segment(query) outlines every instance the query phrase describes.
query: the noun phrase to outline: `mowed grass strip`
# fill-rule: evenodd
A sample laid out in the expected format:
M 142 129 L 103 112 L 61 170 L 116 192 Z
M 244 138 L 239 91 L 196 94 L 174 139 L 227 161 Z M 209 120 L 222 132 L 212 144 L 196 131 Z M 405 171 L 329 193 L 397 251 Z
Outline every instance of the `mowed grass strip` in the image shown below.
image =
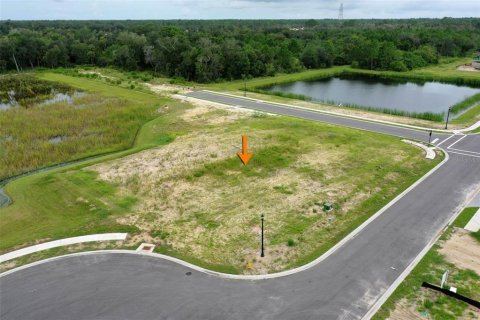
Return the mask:
M 70 104 L 63 102 L 43 106 L 37 103 L 27 107 L 18 107 L 0 112 L 0 180 L 15 175 L 51 165 L 100 154 L 122 150 L 132 147 L 137 132 L 141 126 L 159 115 L 156 111 L 169 100 L 154 95 L 113 86 L 89 79 L 72 77 L 59 74 L 47 73 L 41 73 L 37 75 L 42 79 L 67 84 L 79 90 L 86 91 L 87 95 L 74 98 L 74 102 Z

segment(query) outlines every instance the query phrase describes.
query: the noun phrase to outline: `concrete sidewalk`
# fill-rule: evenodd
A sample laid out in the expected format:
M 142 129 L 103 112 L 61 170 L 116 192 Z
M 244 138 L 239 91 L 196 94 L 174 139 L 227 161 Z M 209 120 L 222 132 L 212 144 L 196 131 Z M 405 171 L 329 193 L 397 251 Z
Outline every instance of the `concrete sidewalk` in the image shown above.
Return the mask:
M 470 220 L 464 228 L 465 229 L 472 232 L 478 232 L 476 231 L 480 230 L 480 208 Z
M 82 236 L 75 237 L 52 241 L 28 247 L 13 251 L 0 256 L 0 263 L 33 253 L 57 247 L 65 246 L 85 242 L 102 241 L 125 240 L 127 236 L 127 233 L 107 233 L 105 234 L 98 234 Z

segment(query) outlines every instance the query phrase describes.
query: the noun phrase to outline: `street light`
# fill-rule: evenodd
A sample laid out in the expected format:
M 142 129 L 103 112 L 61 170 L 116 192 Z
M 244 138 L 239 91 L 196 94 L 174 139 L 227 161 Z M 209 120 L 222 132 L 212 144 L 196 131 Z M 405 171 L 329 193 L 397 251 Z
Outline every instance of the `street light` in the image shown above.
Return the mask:
M 244 87 L 244 97 L 246 97 L 246 77 L 247 76 L 243 75 Z
M 445 129 L 448 129 L 448 125 L 449 117 L 451 111 L 451 107 L 449 107 L 446 120 Z
M 264 214 L 261 214 L 261 257 L 264 257 Z

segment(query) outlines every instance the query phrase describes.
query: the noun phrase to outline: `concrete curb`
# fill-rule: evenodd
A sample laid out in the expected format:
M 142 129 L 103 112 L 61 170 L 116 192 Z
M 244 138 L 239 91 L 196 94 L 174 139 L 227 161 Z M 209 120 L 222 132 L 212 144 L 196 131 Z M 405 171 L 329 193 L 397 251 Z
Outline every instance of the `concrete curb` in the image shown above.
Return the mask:
M 278 278 L 288 276 L 312 268 L 326 259 L 350 240 L 352 239 L 373 221 L 389 208 L 397 202 L 413 189 L 436 171 L 447 162 L 449 158 L 448 153 L 441 149 L 446 155 L 443 161 L 428 172 L 396 197 L 385 206 L 365 221 L 359 226 L 322 255 L 316 259 L 302 266 L 293 269 L 271 274 L 253 275 L 236 275 L 223 273 L 210 270 L 203 268 L 179 259 L 161 254 L 153 253 L 140 253 L 135 251 L 125 250 L 108 250 L 78 253 L 46 259 L 13 269 L 0 274 L 1 277 L 23 269 L 70 256 L 100 253 L 118 253 L 141 254 L 159 258 L 174 262 L 197 271 L 222 278 L 240 280 L 261 280 Z
M 230 97 L 264 103 L 277 105 L 290 108 L 296 109 L 300 109 L 315 112 L 336 116 L 348 118 L 387 125 L 423 131 L 429 131 L 431 130 L 435 132 L 446 133 L 465 132 L 472 131 L 480 127 L 480 121 L 474 124 L 467 128 L 456 130 L 449 130 L 433 128 L 429 128 L 405 124 L 382 120 L 365 118 L 360 116 L 348 115 L 336 112 L 309 108 L 297 106 L 276 102 L 272 102 L 264 100 L 245 97 L 235 95 L 226 93 L 208 90 L 200 90 L 202 91 L 214 94 L 217 94 Z
M 409 140 L 405 139 L 402 139 L 402 141 L 407 143 L 418 147 L 422 149 L 426 152 L 426 158 L 431 160 L 435 159 L 436 154 L 434 150 L 434 148 L 425 146 L 424 144 Z
M 57 240 L 44 243 L 20 249 L 15 251 L 9 252 L 0 256 L 0 263 L 1 263 L 17 258 L 33 253 L 53 248 L 86 242 L 101 241 L 123 240 L 127 237 L 127 233 L 108 233 L 104 234 L 98 234 L 82 236 L 75 237 Z

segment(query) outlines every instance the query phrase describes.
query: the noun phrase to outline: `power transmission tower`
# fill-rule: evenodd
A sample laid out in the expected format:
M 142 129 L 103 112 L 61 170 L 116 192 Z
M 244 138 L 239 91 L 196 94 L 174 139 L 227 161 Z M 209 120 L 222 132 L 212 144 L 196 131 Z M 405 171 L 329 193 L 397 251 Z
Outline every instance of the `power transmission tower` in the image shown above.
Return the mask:
M 344 12 L 343 8 L 344 10 L 343 6 L 343 2 L 342 4 L 341 2 L 339 10 L 339 14 L 338 18 L 339 20 L 343 20 L 343 10 Z

